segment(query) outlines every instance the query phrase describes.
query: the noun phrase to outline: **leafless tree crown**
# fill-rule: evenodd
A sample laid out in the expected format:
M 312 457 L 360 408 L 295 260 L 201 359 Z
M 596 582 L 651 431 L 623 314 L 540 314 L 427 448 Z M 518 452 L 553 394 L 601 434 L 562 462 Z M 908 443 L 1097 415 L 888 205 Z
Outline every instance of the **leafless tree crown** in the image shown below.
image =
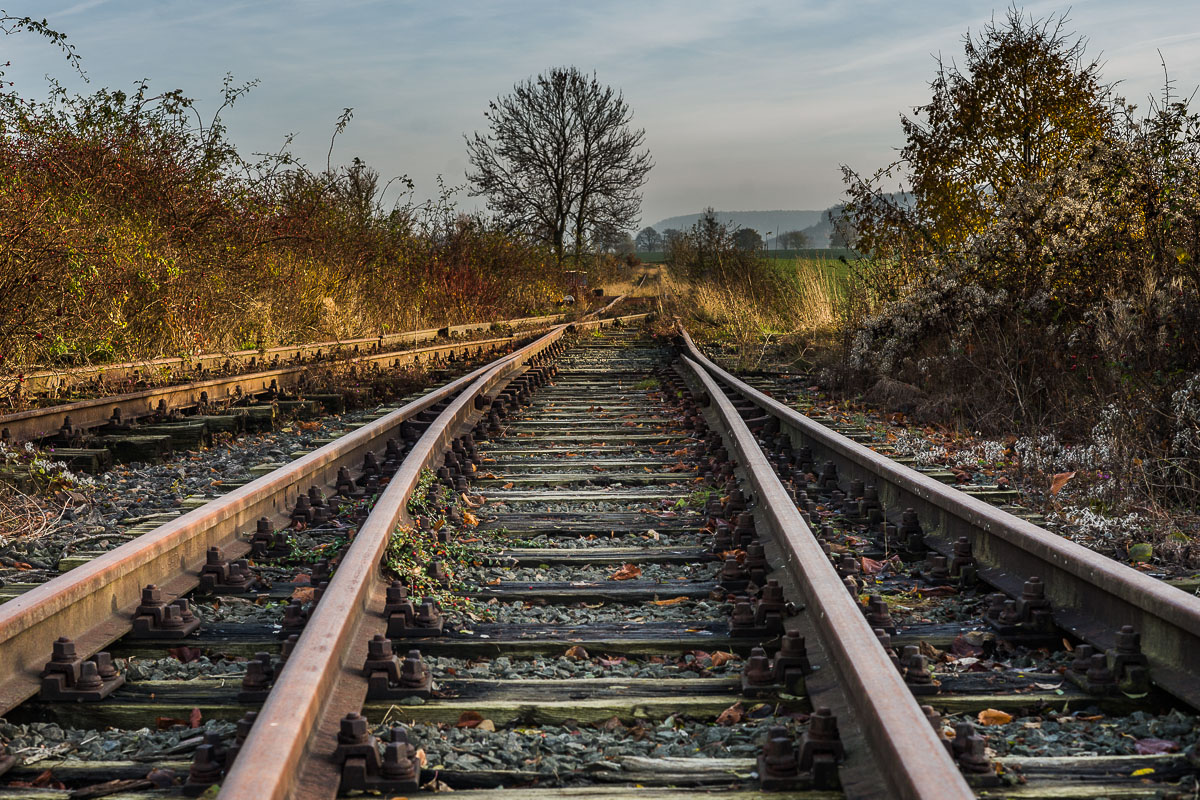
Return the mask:
M 485 114 L 489 131 L 466 137 L 470 167 L 467 174 L 473 196 L 485 196 L 490 210 L 512 230 L 522 230 L 552 245 L 560 262 L 569 243 L 577 255 L 599 239 L 633 228 L 639 218 L 642 187 L 654 162 L 644 145 L 645 130 L 632 128 L 632 112 L 621 93 L 572 67 L 561 67 L 516 84 L 512 92 L 491 102 Z

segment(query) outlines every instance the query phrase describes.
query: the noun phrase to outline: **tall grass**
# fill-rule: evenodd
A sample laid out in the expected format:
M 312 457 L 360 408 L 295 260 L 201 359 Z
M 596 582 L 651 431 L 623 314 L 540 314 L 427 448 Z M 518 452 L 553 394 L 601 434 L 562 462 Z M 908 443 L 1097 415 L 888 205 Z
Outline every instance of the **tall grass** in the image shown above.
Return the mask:
M 687 280 L 673 273 L 663 281 L 672 310 L 703 336 L 733 346 L 737 368 L 758 369 L 767 353 L 782 350 L 796 358 L 802 358 L 816 341 L 832 336 L 836 328 L 844 278 L 838 262 L 804 259 L 788 262 L 766 262 L 756 282 L 721 283 L 713 280 Z

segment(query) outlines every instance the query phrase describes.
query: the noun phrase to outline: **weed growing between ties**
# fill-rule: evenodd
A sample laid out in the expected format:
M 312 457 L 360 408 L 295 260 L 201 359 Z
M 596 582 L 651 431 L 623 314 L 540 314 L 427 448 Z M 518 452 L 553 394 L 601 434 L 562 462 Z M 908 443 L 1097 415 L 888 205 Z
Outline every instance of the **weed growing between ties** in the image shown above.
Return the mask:
M 463 500 L 437 481 L 434 472 L 424 468 L 408 503 L 408 512 L 417 525 L 398 525 L 391 535 L 384 557 L 384 568 L 404 582 L 413 598 L 433 598 L 444 611 L 460 613 L 466 619 L 481 620 L 490 619 L 492 615 L 486 606 L 466 596 L 468 585 L 460 576 L 463 568 L 493 563 L 494 546 L 486 535 L 474 530 L 479 523 L 469 508 L 463 508 Z M 429 566 L 439 559 L 448 579 L 444 584 L 430 575 Z M 460 515 L 464 521 L 457 531 L 449 521 L 449 517 Z
M 677 510 L 681 510 L 689 507 L 701 510 L 705 508 L 710 499 L 718 495 L 718 490 L 711 487 L 705 487 L 692 491 L 687 497 L 683 497 L 676 501 L 673 507 Z

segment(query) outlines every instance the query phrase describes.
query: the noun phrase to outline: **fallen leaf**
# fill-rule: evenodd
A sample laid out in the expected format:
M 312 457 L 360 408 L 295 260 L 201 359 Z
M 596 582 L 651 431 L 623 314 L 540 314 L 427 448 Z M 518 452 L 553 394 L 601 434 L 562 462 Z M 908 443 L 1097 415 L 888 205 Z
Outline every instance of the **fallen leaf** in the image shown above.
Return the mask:
M 511 489 L 515 486 L 514 482 L 510 481 L 503 484 L 501 488 L 506 490 Z
M 488 719 L 483 719 L 476 727 L 478 730 L 482 730 L 491 732 L 495 732 L 495 724 L 492 720 Z
M 473 527 L 480 525 L 477 516 L 470 511 L 464 511 L 463 514 L 464 524 Z
M 1069 480 L 1073 478 L 1076 474 L 1074 471 L 1054 474 L 1050 487 L 1050 494 L 1057 495 Z
M 189 663 L 197 660 L 202 656 L 202 651 L 198 648 L 183 646 L 175 648 L 168 648 L 167 654 L 183 663 Z
M 156 717 L 155 724 L 157 730 L 168 730 L 173 727 L 177 726 L 190 727 L 190 721 L 185 719 L 166 717 Z
M 1134 562 L 1149 562 L 1153 555 L 1153 548 L 1151 544 L 1143 542 L 1130 546 L 1128 550 L 1130 560 Z
M 633 564 L 627 563 L 610 575 L 608 579 L 617 581 L 630 580 L 639 577 L 642 573 L 639 567 Z
M 423 748 L 418 748 L 415 753 L 414 756 L 417 761 L 422 768 L 426 767 L 427 763 L 427 757 L 426 753 Z
M 480 713 L 473 711 L 465 711 L 460 716 L 458 721 L 456 722 L 455 727 L 460 728 L 476 728 L 484 719 Z
M 298 587 L 292 592 L 291 597 L 292 599 L 300 601 L 302 603 L 307 603 L 312 601 L 315 591 L 315 587 Z
M 736 653 L 717 651 L 711 654 L 712 667 L 719 667 L 729 662 L 739 660 L 741 659 Z
M 566 650 L 565 657 L 575 660 L 585 660 L 589 658 L 589 655 L 583 647 L 578 645 L 574 645 Z
M 46 770 L 41 773 L 31 782 L 31 786 L 36 787 L 49 787 L 54 782 L 54 777 L 51 770 Z
M 925 640 L 920 640 L 918 646 L 920 654 L 924 656 L 932 662 L 944 661 L 945 652 L 935 647 Z
M 1131 773 L 1131 777 L 1140 777 L 1150 775 L 1154 773 L 1156 769 L 1149 767 L 1145 767 L 1136 770 Z
M 717 724 L 725 726 L 731 726 L 742 721 L 745 716 L 745 711 L 740 701 L 722 711 L 716 720 Z
M 960 658 L 980 656 L 983 652 L 983 648 L 969 642 L 964 636 L 960 634 L 952 641 L 950 652 L 955 656 Z
M 914 594 L 923 597 L 930 597 L 951 596 L 957 594 L 958 590 L 951 586 L 934 586 L 930 587 L 919 587 L 914 590 Z
M 863 556 L 861 559 L 861 569 L 864 574 L 869 575 L 877 574 L 883 570 L 885 563 L 880 561 Z
M 981 725 L 997 725 L 1006 724 L 1012 721 L 1012 716 L 1005 712 L 995 709 L 988 708 L 978 713 L 977 722 Z
M 651 603 L 658 606 L 673 606 L 687 601 L 689 599 L 685 596 L 682 596 L 664 600 L 652 600 Z
M 622 730 L 627 729 L 617 716 L 614 716 L 596 725 L 602 730 L 607 731 Z
M 156 768 L 151 771 L 144 777 L 160 789 L 165 789 L 173 787 L 175 783 L 176 774 L 173 770 Z
M 201 727 L 202 721 L 202 711 L 198 708 L 193 708 L 189 716 L 189 725 L 192 729 Z
M 1145 738 L 1134 741 L 1134 746 L 1137 753 L 1141 755 L 1150 755 L 1170 753 L 1179 751 L 1180 747 L 1177 742 L 1155 738 Z

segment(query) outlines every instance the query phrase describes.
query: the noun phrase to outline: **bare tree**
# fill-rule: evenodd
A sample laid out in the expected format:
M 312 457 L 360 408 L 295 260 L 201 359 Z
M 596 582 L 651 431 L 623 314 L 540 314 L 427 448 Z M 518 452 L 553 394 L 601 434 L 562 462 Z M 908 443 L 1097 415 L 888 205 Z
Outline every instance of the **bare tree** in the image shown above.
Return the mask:
M 620 92 L 600 84 L 594 75 L 588 77 L 573 67 L 563 67 L 517 84 L 513 92 L 488 104 L 489 133 L 467 138 L 468 156 L 472 169 L 467 174 L 473 196 L 486 196 L 489 208 L 511 229 L 522 230 L 549 243 L 561 263 L 570 232 L 577 258 L 601 231 L 634 227 L 640 211 L 641 189 L 654 162 L 644 148 L 645 130 L 631 128 L 632 113 Z
M 663 238 L 654 227 L 648 226 L 638 232 L 635 241 L 638 250 L 644 252 L 656 252 L 662 249 L 663 245 Z
M 620 92 L 599 84 L 594 73 L 588 78 L 571 67 L 573 114 L 578 121 L 579 140 L 574 172 L 577 178 L 578 194 L 575 210 L 575 248 L 577 259 L 587 242 L 589 233 L 602 228 L 623 230 L 633 227 L 639 217 L 642 187 L 653 164 L 648 150 L 644 150 L 645 130 L 632 128 L 632 112 Z
M 489 103 L 489 109 L 485 114 L 490 130 L 487 136 L 477 133 L 467 139 L 468 157 L 474 170 L 467 173 L 472 196 L 485 196 L 490 210 L 511 230 L 522 230 L 552 245 L 558 261 L 562 261 L 565 235 L 573 202 L 572 157 L 577 137 L 577 124 L 570 112 L 568 73 L 558 69 L 516 85 L 512 93 Z
M 809 242 L 809 238 L 807 234 L 799 229 L 780 233 L 777 239 L 777 244 L 785 249 L 801 249 L 807 246 Z

